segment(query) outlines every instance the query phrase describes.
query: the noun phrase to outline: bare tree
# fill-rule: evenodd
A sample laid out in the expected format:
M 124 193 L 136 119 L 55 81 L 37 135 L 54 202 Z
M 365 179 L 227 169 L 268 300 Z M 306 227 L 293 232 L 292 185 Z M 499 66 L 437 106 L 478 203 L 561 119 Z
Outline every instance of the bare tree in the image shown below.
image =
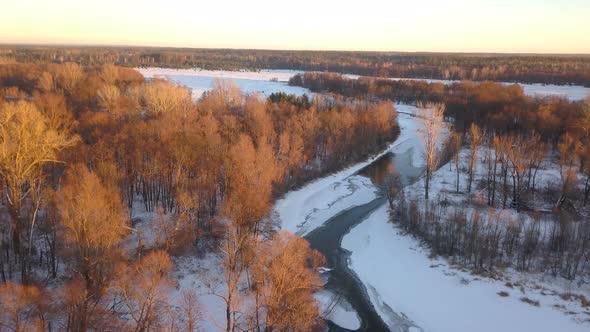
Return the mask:
M 460 187 L 460 173 L 461 155 L 460 155 L 463 142 L 463 137 L 462 133 L 455 131 L 454 131 L 452 135 L 452 139 L 453 151 L 454 153 L 453 158 L 455 166 L 456 176 L 456 191 L 458 194 Z
M 163 319 L 163 314 L 168 304 L 168 294 L 172 285 L 171 275 L 173 264 L 168 254 L 165 251 L 161 250 L 150 253 L 139 261 L 130 266 L 123 264 L 116 270 L 118 278 L 114 282 L 114 290 L 117 298 L 124 307 L 122 310 L 123 317 L 129 315 L 134 323 L 133 331 L 147 331 L 161 328 L 160 323 Z
M 576 163 L 576 144 L 572 136 L 567 132 L 561 139 L 558 145 L 559 156 L 558 161 L 560 172 L 560 195 L 555 205 L 555 209 L 560 209 L 566 201 L 570 198 L 571 192 L 575 186 L 577 179 L 575 163 Z
M 158 115 L 174 111 L 184 110 L 191 102 L 189 91 L 183 87 L 177 86 L 165 81 L 156 81 L 143 87 L 142 91 L 140 91 L 140 96 L 142 101 L 146 108 L 148 114 L 153 115 Z
M 44 313 L 48 311 L 47 301 L 44 298 L 45 294 L 36 286 L 25 286 L 9 282 L 0 285 L 0 329 L 10 331 L 20 332 L 23 331 L 42 331 L 46 330 Z
M 402 188 L 401 180 L 399 174 L 394 170 L 392 165 L 389 166 L 384 176 L 379 185 L 379 190 L 387 199 L 390 207 L 392 210 L 394 206 L 394 202 Z
M 477 161 L 477 155 L 478 149 L 481 145 L 483 141 L 484 133 L 476 124 L 472 124 L 469 130 L 470 155 L 469 164 L 469 171 L 467 191 L 471 192 L 474 175 L 476 171 Z
M 526 138 L 519 136 L 509 136 L 510 142 L 506 145 L 507 151 L 506 155 L 510 165 L 510 170 L 513 183 L 513 203 L 519 213 L 522 206 L 522 201 L 523 183 L 528 163 L 528 146 L 526 143 Z
M 419 115 L 422 123 L 422 128 L 419 133 L 423 143 L 424 147 L 423 155 L 425 163 L 425 198 L 429 199 L 429 187 L 432 174 L 436 168 L 438 163 L 438 149 L 437 147 L 441 131 L 443 125 L 445 106 L 441 103 L 429 103 L 425 104 L 419 103 L 418 108 L 420 111 Z
M 71 95 L 80 82 L 84 77 L 84 73 L 78 64 L 74 63 L 67 63 L 58 67 L 57 76 L 57 80 L 60 86 L 64 91 L 67 95 Z
M 20 102 L 16 104 L 8 103 L 3 105 L 0 110 L 0 173 L 7 187 L 6 194 L 11 221 L 13 251 L 19 256 L 22 252 L 21 238 L 23 226 L 21 215 L 21 206 L 22 202 L 42 179 L 44 166 L 50 163 L 60 162 L 58 155 L 60 151 L 72 145 L 76 142 L 74 138 L 61 134 L 48 126 L 46 117 L 36 109 L 32 103 Z
M 254 265 L 254 275 L 256 290 L 261 295 L 263 312 L 261 322 L 258 327 L 268 331 L 310 331 L 317 327 L 320 322 L 319 308 L 313 296 L 313 292 L 321 288 L 322 284 L 319 274 L 315 269 L 324 263 L 324 259 L 319 252 L 310 249 L 307 241 L 290 233 L 282 232 L 275 235 L 273 239 L 262 244 L 262 253 L 257 254 Z
M 225 286 L 223 290 L 212 289 L 212 294 L 220 298 L 225 302 L 226 308 L 226 332 L 232 332 L 238 327 L 238 320 L 237 313 L 239 309 L 239 289 L 238 287 L 244 273 L 251 261 L 252 248 L 256 242 L 251 232 L 245 227 L 240 226 L 237 222 L 231 221 L 225 227 L 225 231 L 224 238 L 220 246 L 220 250 L 223 255 L 222 265 L 223 269 L 223 279 Z
M 62 189 L 57 193 L 56 202 L 63 231 L 64 246 L 66 250 L 66 258 L 74 279 L 78 281 L 75 287 L 70 288 L 73 301 L 71 307 L 74 310 L 70 313 L 73 330 L 85 330 L 90 327 L 93 310 L 101 300 L 104 291 L 112 278 L 115 265 L 122 255 L 119 244 L 121 239 L 127 232 L 127 214 L 119 196 L 118 192 L 104 186 L 95 174 L 91 172 L 83 165 L 77 165 L 68 170 Z

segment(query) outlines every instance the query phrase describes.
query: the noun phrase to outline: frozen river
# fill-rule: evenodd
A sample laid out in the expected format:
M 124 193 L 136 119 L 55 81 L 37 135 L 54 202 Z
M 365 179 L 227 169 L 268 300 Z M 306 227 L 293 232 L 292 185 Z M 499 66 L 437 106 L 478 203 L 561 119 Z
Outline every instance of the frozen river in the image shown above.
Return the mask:
M 192 89 L 193 98 L 197 99 L 201 97 L 203 93 L 209 90 L 213 87 L 215 80 L 220 79 L 229 80 L 233 81 L 240 90 L 247 94 L 252 94 L 259 93 L 263 95 L 268 96 L 273 93 L 282 92 L 299 96 L 306 94 L 311 95 L 312 93 L 306 88 L 287 85 L 289 78 L 300 72 L 287 70 L 237 71 L 214 71 L 194 69 L 177 69 L 155 68 L 137 68 L 146 78 L 155 78 L 159 77 L 167 79 L 177 84 L 185 86 Z
M 199 98 L 202 93 L 211 89 L 216 79 L 224 79 L 231 80 L 243 91 L 248 94 L 260 93 L 266 96 L 276 92 L 283 92 L 300 96 L 304 94 L 311 94 L 309 90 L 301 87 L 289 86 L 287 82 L 291 77 L 303 71 L 282 70 L 238 71 L 215 71 L 196 69 L 141 68 L 136 69 L 147 78 L 159 77 L 168 79 L 178 84 L 186 86 L 192 89 L 194 98 Z M 582 100 L 590 95 L 590 88 L 572 85 L 530 84 L 520 84 L 527 95 L 536 96 L 563 96 L 573 101 Z M 445 84 L 450 84 L 457 81 L 427 79 L 412 79 L 430 82 L 437 82 Z M 350 78 L 358 78 L 359 76 L 346 74 Z M 394 80 L 405 80 L 398 78 L 390 78 Z

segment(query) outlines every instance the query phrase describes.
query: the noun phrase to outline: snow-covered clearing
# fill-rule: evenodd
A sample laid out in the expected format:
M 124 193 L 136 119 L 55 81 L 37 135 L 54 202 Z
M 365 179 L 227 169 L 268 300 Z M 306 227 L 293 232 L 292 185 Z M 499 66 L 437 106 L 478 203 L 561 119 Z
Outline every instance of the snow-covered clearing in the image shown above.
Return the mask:
M 384 304 L 407 316 L 425 331 L 447 331 L 451 332 L 474 331 L 588 331 L 589 325 L 576 322 L 562 312 L 576 306 L 573 302 L 565 301 L 550 292 L 551 284 L 547 283 L 545 292 L 523 283 L 522 288 L 513 288 L 506 286 L 504 281 L 498 281 L 487 278 L 476 277 L 468 273 L 452 268 L 444 259 L 430 259 L 428 250 L 421 247 L 418 241 L 407 235 L 401 234 L 388 220 L 388 207 L 384 204 L 366 220 L 354 228 L 342 241 L 343 248 L 352 251 L 350 265 L 368 289 L 372 301 L 383 318 L 388 321 Z M 540 302 L 539 307 L 520 301 L 524 297 Z M 497 294 L 502 291 L 509 293 L 505 298 Z M 553 305 L 564 305 L 566 309 L 556 309 Z
M 271 93 L 283 92 L 300 96 L 304 94 L 313 95 L 308 89 L 294 86 L 287 85 L 289 78 L 300 72 L 287 70 L 236 71 L 214 71 L 195 69 L 144 68 L 136 68 L 145 78 L 165 78 L 177 84 L 191 88 L 193 98 L 197 99 L 201 97 L 203 93 L 212 89 L 216 79 L 224 79 L 233 81 L 240 90 L 247 94 L 251 94 L 260 93 L 268 97 Z

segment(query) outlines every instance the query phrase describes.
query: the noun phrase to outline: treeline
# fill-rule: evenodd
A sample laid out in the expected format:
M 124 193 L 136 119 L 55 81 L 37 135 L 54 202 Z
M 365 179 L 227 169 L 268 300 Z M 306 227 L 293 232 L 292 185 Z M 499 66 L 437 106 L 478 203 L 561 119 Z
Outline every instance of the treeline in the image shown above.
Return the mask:
M 221 81 L 198 102 L 194 102 L 188 89 L 157 80 L 147 83 L 136 71 L 111 65 L 83 66 L 71 63 L 59 64 L 8 63 L 0 66 L 0 174 L 3 181 L 0 270 L 0 319 L 4 327 L 15 330 L 150 330 L 155 329 L 196 330 L 196 295 L 188 289 L 179 303 L 170 303 L 169 290 L 173 283 L 173 255 L 213 249 L 221 255 L 222 280 L 227 287 L 215 294 L 226 303 L 227 329 L 309 330 L 318 324 L 318 309 L 311 293 L 322 285 L 314 269 L 323 261 L 301 238 L 274 233 L 270 211 L 273 199 L 290 188 L 364 158 L 382 149 L 397 136 L 396 111 L 391 103 L 351 102 L 336 98 L 307 100 L 279 94 L 268 100 L 258 96 L 245 96 L 230 82 Z M 155 244 L 145 249 L 141 230 L 131 218 L 138 211 L 156 212 L 151 227 Z M 252 313 L 240 313 L 237 305 L 247 273 L 247 291 L 257 305 Z M 286 280 L 299 282 L 290 290 L 280 287 Z M 130 239 L 138 242 L 129 248 Z
M 450 84 L 411 80 L 393 80 L 362 77 L 355 79 L 332 73 L 307 73 L 296 75 L 290 79 L 290 84 L 305 87 L 315 92 L 329 92 L 355 98 L 383 99 L 406 103 L 429 102 L 445 104 L 445 115 L 453 119 L 456 129 L 465 133 L 473 122 L 490 132 L 503 133 L 519 133 L 535 131 L 545 140 L 556 143 L 563 134 L 568 133 L 577 138 L 588 135 L 584 125 L 588 114 L 586 101 L 573 102 L 557 97 L 538 98 L 525 95 L 521 85 L 505 85 L 493 82 L 475 82 L 467 81 Z
M 392 222 L 398 224 L 402 229 L 426 242 L 434 254 L 452 258 L 456 262 L 471 268 L 480 273 L 495 275 L 498 270 L 510 267 L 520 271 L 549 273 L 569 280 L 584 279 L 590 272 L 590 221 L 586 220 L 574 222 L 564 215 L 555 222 L 545 223 L 541 221 L 538 213 L 533 220 L 526 221 L 494 211 L 481 212 L 460 207 L 448 207 L 435 201 L 407 201 L 403 199 L 396 204 L 392 213 Z
M 251 50 L 118 47 L 60 47 L 38 46 L 4 46 L 0 51 L 5 57 L 22 62 L 40 61 L 55 62 L 75 62 L 85 65 L 98 65 L 113 63 L 124 66 L 154 66 L 178 68 L 200 68 L 216 70 L 265 69 L 288 69 L 310 71 L 324 71 L 381 77 L 445 79 L 446 80 L 470 80 L 479 81 L 486 80 L 512 82 L 558 84 L 572 84 L 590 86 L 590 57 L 586 55 L 530 55 L 484 54 L 420 53 L 379 52 Z

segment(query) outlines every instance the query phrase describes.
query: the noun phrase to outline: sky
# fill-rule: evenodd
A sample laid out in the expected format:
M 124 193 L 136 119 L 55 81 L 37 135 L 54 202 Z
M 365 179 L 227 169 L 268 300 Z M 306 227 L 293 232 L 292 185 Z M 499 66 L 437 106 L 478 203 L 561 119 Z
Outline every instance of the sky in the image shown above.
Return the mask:
M 294 1 L 268 0 L 231 1 L 227 0 L 103 0 L 97 1 L 75 0 L 4 0 L 0 12 L 0 43 L 110 45 L 166 46 L 175 47 L 285 49 L 395 51 L 544 53 L 590 53 L 590 0 L 355 0 L 298 0 Z

